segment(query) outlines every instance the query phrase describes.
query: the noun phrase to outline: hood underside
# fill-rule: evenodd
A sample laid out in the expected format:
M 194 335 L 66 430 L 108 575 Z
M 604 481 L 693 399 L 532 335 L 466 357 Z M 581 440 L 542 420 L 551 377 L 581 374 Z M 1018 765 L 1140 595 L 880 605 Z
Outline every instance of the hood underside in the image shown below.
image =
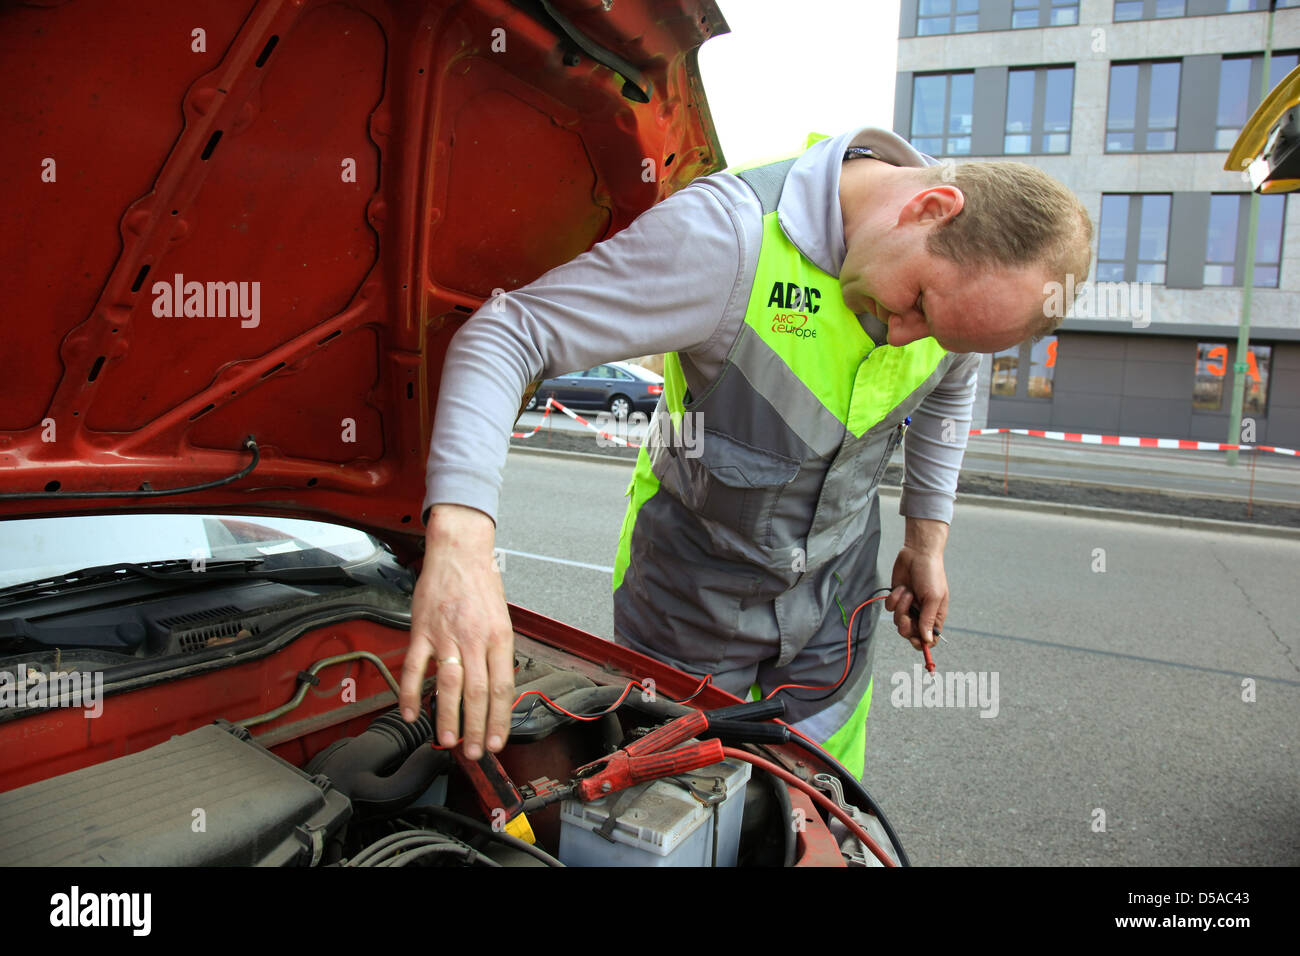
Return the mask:
M 5 234 L 11 238 L 0 271 L 12 301 L 0 364 L 0 517 L 143 511 L 272 514 L 337 521 L 375 533 L 408 557 L 418 552 L 425 461 L 444 355 L 453 333 L 494 289 L 515 289 L 618 231 L 652 204 L 723 163 L 694 60 L 700 43 L 727 29 L 712 0 L 522 0 L 188 3 L 79 0 L 10 5 L 0 10 Z

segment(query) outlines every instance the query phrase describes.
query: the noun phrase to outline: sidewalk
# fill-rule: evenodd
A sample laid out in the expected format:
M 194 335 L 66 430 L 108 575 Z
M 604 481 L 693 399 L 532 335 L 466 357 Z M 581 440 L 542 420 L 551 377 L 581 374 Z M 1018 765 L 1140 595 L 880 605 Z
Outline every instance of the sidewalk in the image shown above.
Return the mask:
M 1033 478 L 1102 485 L 1111 489 L 1134 489 L 1176 494 L 1189 494 L 1244 501 L 1250 496 L 1252 460 L 1254 465 L 1254 502 L 1300 505 L 1300 457 L 1263 452 L 1240 452 L 1236 467 L 1226 465 L 1226 452 L 1192 451 L 1090 445 L 1011 434 L 1008 454 L 1004 452 L 1004 435 L 971 438 L 963 461 L 963 473 L 1000 477 L 1006 468 L 1009 477 Z

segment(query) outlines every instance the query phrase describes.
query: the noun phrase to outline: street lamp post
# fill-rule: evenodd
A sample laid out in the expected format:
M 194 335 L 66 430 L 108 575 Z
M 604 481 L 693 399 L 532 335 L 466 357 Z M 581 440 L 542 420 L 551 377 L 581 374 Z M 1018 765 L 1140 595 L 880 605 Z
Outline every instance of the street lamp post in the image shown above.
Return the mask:
M 1244 428 L 1242 418 L 1245 377 L 1248 367 L 1250 321 L 1253 292 L 1259 208 L 1259 194 L 1252 189 L 1248 200 L 1247 242 L 1241 313 L 1235 358 L 1232 369 L 1231 402 L 1227 439 L 1227 444 L 1240 444 Z M 1269 5 L 1265 47 L 1261 75 L 1260 103 L 1262 103 L 1269 93 L 1274 17 L 1277 0 L 1269 0 Z M 1238 463 L 1238 453 L 1235 449 L 1226 453 L 1226 463 L 1232 467 Z

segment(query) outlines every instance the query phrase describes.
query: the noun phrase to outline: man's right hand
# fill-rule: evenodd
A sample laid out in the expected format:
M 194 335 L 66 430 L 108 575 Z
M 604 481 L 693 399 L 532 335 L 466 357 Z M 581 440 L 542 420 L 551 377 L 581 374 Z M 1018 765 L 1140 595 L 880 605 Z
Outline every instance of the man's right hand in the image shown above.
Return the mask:
M 425 559 L 412 601 L 410 642 L 402 670 L 399 699 L 404 720 L 411 722 L 418 716 L 423 681 L 431 656 L 437 662 L 436 735 L 440 746 L 452 747 L 463 733 L 464 753 L 473 761 L 482 756 L 485 739 L 488 751 L 501 751 L 508 736 L 514 690 L 513 630 L 508 614 L 501 577 L 493 562 L 495 526 L 490 516 L 476 509 L 450 503 L 432 506 L 426 531 Z M 464 728 L 459 727 L 462 698 L 464 705 Z

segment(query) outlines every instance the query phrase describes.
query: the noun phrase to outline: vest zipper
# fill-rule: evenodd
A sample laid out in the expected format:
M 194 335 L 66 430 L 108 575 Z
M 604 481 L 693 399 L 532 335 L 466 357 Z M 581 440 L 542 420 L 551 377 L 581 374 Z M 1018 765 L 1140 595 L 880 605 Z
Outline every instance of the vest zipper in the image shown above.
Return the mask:
M 910 415 L 896 426 L 887 442 L 886 449 L 878 466 L 872 481 L 872 487 L 876 487 L 879 483 L 887 464 L 903 437 L 906 426 L 910 424 Z

